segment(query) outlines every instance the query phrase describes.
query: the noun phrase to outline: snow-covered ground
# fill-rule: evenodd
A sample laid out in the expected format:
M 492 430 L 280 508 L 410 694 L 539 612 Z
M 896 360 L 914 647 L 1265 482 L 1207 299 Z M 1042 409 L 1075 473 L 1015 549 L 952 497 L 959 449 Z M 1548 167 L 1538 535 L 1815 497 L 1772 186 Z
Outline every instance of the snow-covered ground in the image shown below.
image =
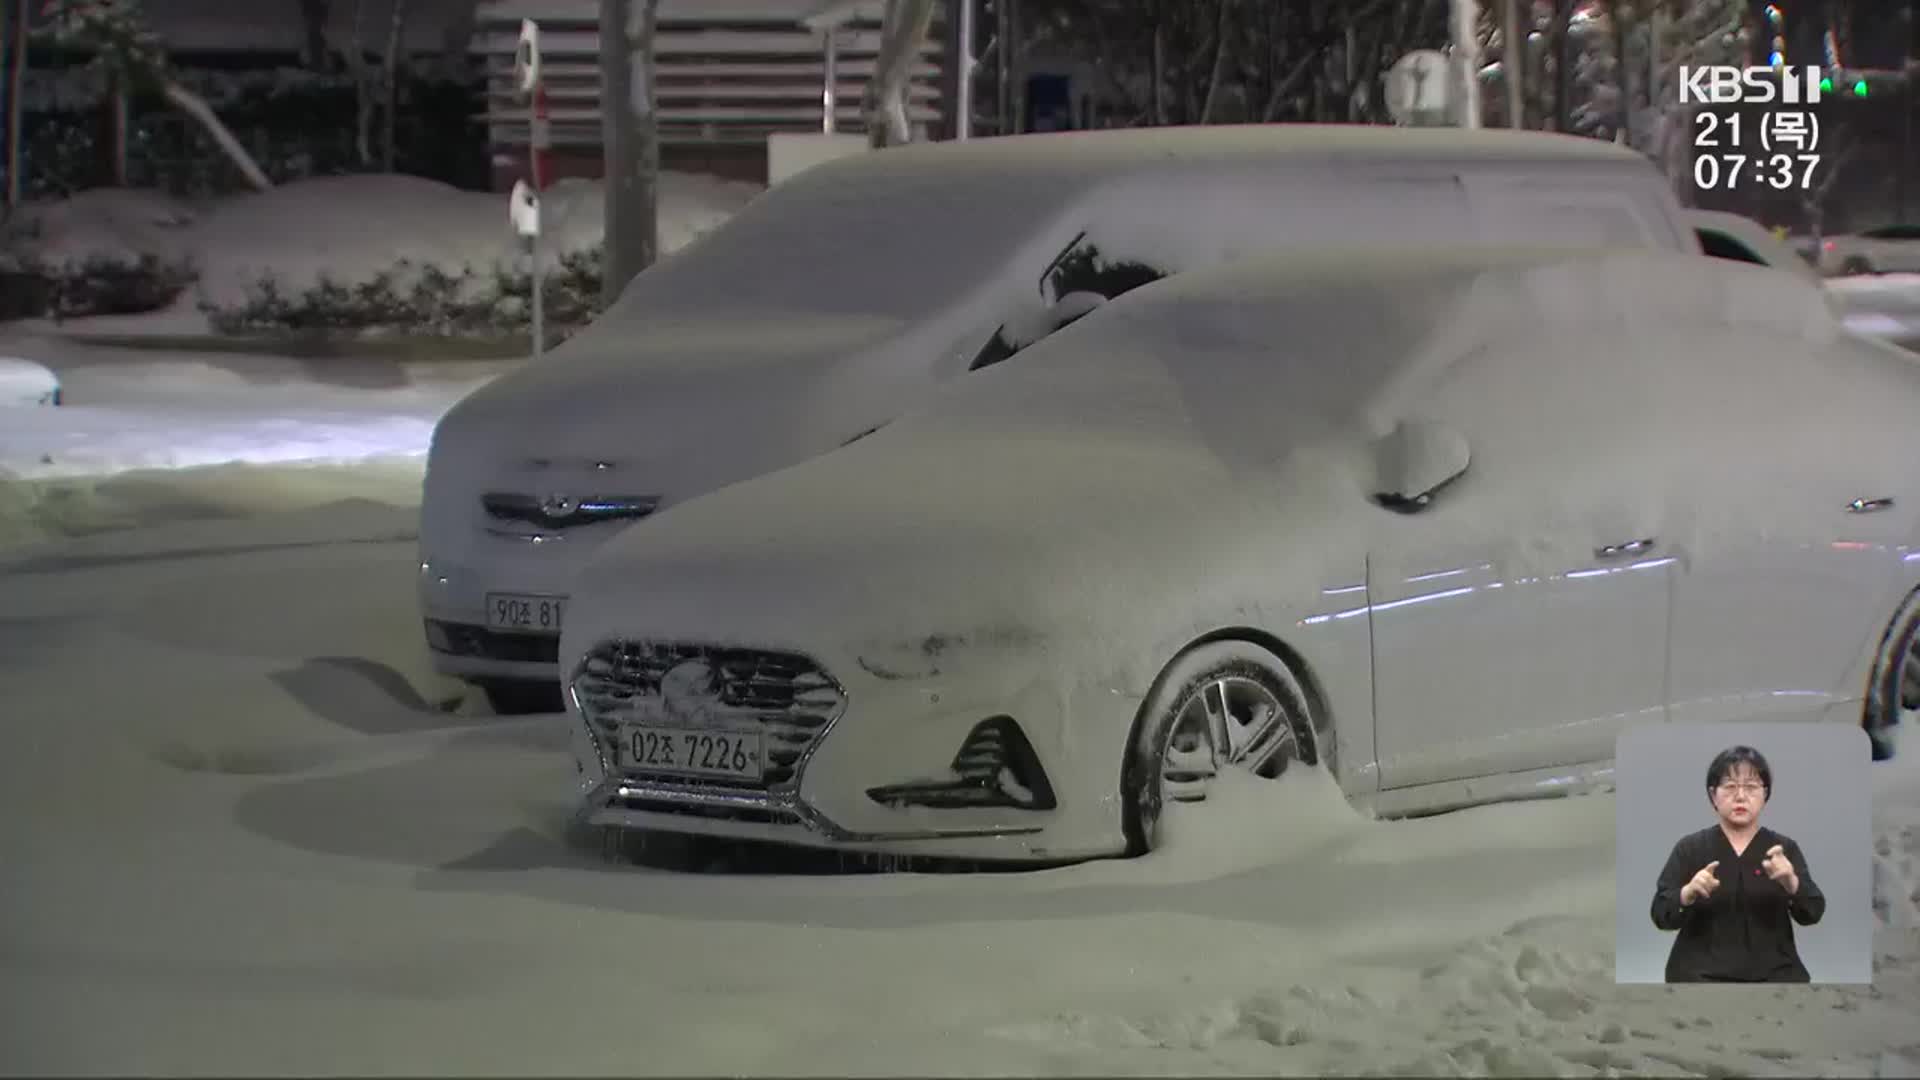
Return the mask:
M 333 356 L 306 361 L 267 356 L 104 349 L 32 337 L 0 338 L 0 351 L 38 357 L 60 374 L 64 406 L 0 408 L 0 549 L 53 537 L 98 531 L 162 517 L 214 517 L 242 506 L 287 509 L 355 496 L 417 503 L 422 467 L 435 422 L 456 400 L 517 362 L 437 360 L 412 363 Z M 280 471 L 269 491 L 235 489 L 235 478 L 253 475 L 244 466 L 276 463 L 302 466 Z
M 282 510 L 285 467 L 251 467 L 225 478 L 231 519 L 151 525 L 21 551 L 0 561 L 0 859 L 8 879 L 0 895 L 0 1068 L 9 1072 L 942 1075 L 981 1074 L 1913 1075 L 1920 1066 L 1920 912 L 1920 748 L 1876 772 L 1884 924 L 1877 937 L 1875 988 L 1674 989 L 1613 983 L 1613 800 L 1607 795 L 1495 807 L 1403 823 L 1363 821 L 1320 774 L 1233 786 L 1202 807 L 1176 807 L 1171 847 L 1145 860 L 986 876 L 674 871 L 605 860 L 566 841 L 570 767 L 558 718 L 494 719 L 428 668 L 412 608 L 412 507 L 356 502 Z
M 1402 823 L 1363 820 L 1319 774 L 1232 787 L 1201 807 L 1174 807 L 1169 848 L 1144 860 L 983 876 L 838 874 L 835 867 L 735 865 L 700 874 L 607 860 L 568 841 L 571 771 L 558 718 L 494 719 L 465 688 L 431 673 L 413 609 L 419 444 L 379 426 L 403 414 L 424 426 L 461 379 L 320 360 L 302 383 L 266 358 L 167 360 L 103 351 L 61 356 L 76 407 L 39 410 L 95 434 L 61 451 L 112 473 L 0 482 L 0 1047 L 4 1072 L 945 1075 L 1028 1074 L 1914 1075 L 1920 1050 L 1920 745 L 1876 772 L 1878 930 L 1875 987 L 1721 991 L 1614 984 L 1614 806 L 1610 795 L 1495 807 Z M 266 416 L 333 416 L 347 436 L 401 451 L 354 464 L 264 464 L 111 472 L 119 466 L 201 460 L 223 432 L 273 445 Z M 32 469 L 30 440 L 7 414 L 5 467 Z M 125 430 L 86 410 L 120 408 Z

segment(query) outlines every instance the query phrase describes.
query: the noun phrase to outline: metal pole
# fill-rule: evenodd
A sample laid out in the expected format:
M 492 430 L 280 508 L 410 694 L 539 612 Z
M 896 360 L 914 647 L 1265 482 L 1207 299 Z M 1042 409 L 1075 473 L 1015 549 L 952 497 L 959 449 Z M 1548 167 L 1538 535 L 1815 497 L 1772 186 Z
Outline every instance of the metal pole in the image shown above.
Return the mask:
M 1525 127 L 1525 112 L 1523 86 L 1530 54 L 1529 43 L 1520 21 L 1517 0 L 1497 0 L 1502 6 L 1503 28 L 1503 52 L 1509 128 Z
M 823 107 L 822 130 L 823 134 L 833 134 L 836 130 L 837 114 L 838 54 L 838 26 L 830 25 L 824 29 L 824 82 L 822 100 Z
M 535 195 L 535 216 L 540 225 L 531 239 L 530 248 L 532 331 L 532 353 L 535 360 L 540 360 L 544 352 L 544 293 L 541 254 L 545 176 L 545 152 L 550 144 L 550 127 L 544 83 L 535 84 L 533 95 L 533 113 L 530 129 L 530 168 Z
M 978 0 L 957 0 L 959 6 L 957 16 L 958 55 L 956 77 L 956 96 L 954 126 L 954 139 L 961 140 L 971 139 L 974 102 L 974 73 L 976 41 L 976 7 Z
M 1462 91 L 1460 97 L 1461 126 L 1471 129 L 1481 128 L 1479 72 L 1480 66 L 1477 36 L 1477 6 L 1474 0 L 1453 0 L 1455 59 Z

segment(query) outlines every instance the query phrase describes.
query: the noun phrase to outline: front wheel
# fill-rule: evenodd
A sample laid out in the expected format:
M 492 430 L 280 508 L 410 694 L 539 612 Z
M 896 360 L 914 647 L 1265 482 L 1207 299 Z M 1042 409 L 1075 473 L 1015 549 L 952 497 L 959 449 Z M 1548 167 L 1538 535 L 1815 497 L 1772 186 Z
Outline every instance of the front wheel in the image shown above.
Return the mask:
M 1876 658 L 1869 686 L 1863 724 L 1872 740 L 1874 760 L 1885 760 L 1893 755 L 1893 728 L 1920 712 L 1920 589 L 1907 597 L 1887 630 Z
M 1268 650 L 1244 641 L 1219 641 L 1196 647 L 1174 661 L 1159 677 L 1135 723 L 1122 773 L 1123 823 L 1129 856 L 1143 854 L 1157 847 L 1161 810 L 1167 802 L 1204 802 L 1213 778 L 1228 769 L 1240 769 L 1264 778 L 1278 778 L 1294 761 L 1312 767 L 1320 762 L 1320 735 L 1316 730 L 1304 685 L 1288 665 Z

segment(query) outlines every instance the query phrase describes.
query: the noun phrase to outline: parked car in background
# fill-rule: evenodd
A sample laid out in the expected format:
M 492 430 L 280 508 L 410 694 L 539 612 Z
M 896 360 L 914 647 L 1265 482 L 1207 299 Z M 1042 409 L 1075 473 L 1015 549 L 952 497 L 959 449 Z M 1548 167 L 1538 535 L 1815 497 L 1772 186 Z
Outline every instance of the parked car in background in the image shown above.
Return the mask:
M 22 357 L 0 356 L 0 405 L 57 406 L 62 403 L 62 388 L 57 375 L 42 364 Z
M 907 146 L 819 165 L 771 189 L 725 225 L 637 277 L 607 314 L 544 358 L 486 386 L 451 410 L 435 432 L 424 489 L 419 581 L 426 636 L 439 670 L 481 684 L 499 711 L 560 708 L 557 644 L 568 617 L 573 575 L 596 544 L 682 500 L 817 456 L 874 432 L 946 382 L 997 364 L 1096 306 L 1159 278 L 1268 251 L 1331 248 L 1386 250 L 1554 243 L 1699 251 L 1660 173 L 1638 153 L 1594 140 L 1540 133 L 1299 124 L 1063 133 Z
M 1779 239 L 1761 223 L 1742 215 L 1725 212 L 1689 209 L 1686 216 L 1704 253 L 1710 256 L 1785 270 L 1813 281 L 1820 281 L 1820 275 L 1807 258 Z
M 1865 727 L 1878 741 L 1920 697 L 1920 366 L 1892 347 L 1841 332 L 1818 287 L 1792 276 L 1683 253 L 1435 251 L 1289 254 L 1179 274 L 1103 307 L 1005 366 L 944 386 L 923 408 L 836 452 L 693 499 L 604 543 L 579 574 L 562 640 L 582 817 L 593 825 L 907 855 L 1053 861 L 1152 849 L 1166 802 L 1203 800 L 1225 770 L 1267 777 L 1323 763 L 1353 800 L 1389 815 L 1576 790 L 1606 767 L 1622 730 L 1643 723 L 1810 717 Z M 1221 829 L 1286 829 L 1287 822 L 1217 819 Z
M 1899 272 L 1920 272 L 1920 224 L 1888 224 L 1853 234 L 1832 236 L 1822 241 L 1819 262 L 1822 273 L 1844 275 Z

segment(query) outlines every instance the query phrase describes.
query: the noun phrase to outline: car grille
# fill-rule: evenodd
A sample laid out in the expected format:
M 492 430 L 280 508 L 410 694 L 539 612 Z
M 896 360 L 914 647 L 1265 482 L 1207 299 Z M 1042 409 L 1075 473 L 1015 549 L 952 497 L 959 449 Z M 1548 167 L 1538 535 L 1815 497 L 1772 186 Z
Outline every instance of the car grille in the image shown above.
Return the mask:
M 598 645 L 585 656 L 572 685 L 584 719 L 611 768 L 615 758 L 605 749 L 618 741 L 634 722 L 635 709 L 658 705 L 664 678 L 680 666 L 698 662 L 707 682 L 707 691 L 728 720 L 755 722 L 764 734 L 767 758 L 759 782 L 714 778 L 694 782 L 701 786 L 734 790 L 791 788 L 796 780 L 798 767 L 845 705 L 846 693 L 828 673 L 804 655 L 786 652 L 685 643 L 621 642 Z M 624 770 L 619 775 L 638 777 L 643 773 Z
M 456 655 L 503 661 L 553 664 L 558 662 L 559 636 L 494 631 L 483 626 L 429 619 L 429 643 L 445 642 L 445 647 L 438 650 Z
M 501 525 L 542 530 L 562 530 L 608 522 L 640 520 L 654 513 L 662 499 L 656 495 L 589 495 L 576 497 L 564 495 L 541 495 L 511 492 L 486 492 L 481 497 L 481 507 L 488 519 Z

